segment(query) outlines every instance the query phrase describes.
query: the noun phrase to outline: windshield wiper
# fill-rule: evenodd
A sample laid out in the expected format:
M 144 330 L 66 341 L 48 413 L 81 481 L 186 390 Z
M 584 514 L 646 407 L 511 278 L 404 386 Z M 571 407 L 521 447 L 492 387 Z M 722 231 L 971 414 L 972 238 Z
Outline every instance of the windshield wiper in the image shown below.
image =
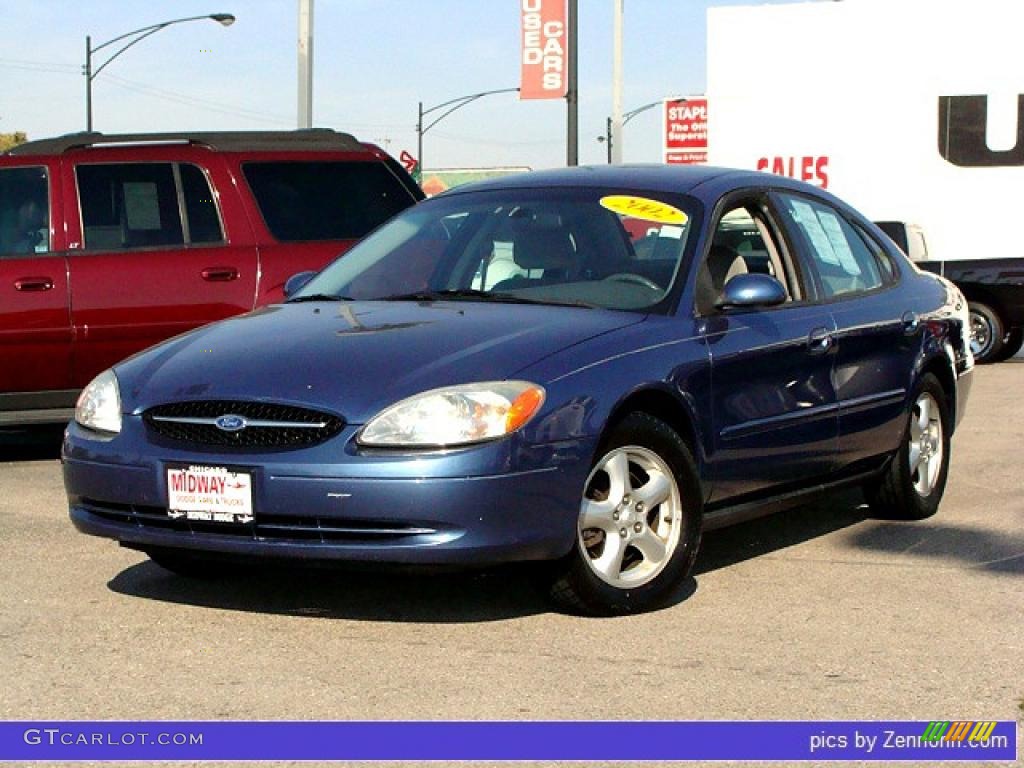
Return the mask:
M 286 300 L 286 303 L 319 302 L 353 301 L 355 299 L 345 296 L 341 296 L 330 294 L 312 294 L 305 296 L 299 296 L 292 298 Z
M 585 302 L 568 300 L 554 300 L 531 298 L 509 293 L 494 292 L 475 289 L 446 289 L 433 291 L 421 291 L 382 297 L 377 300 L 384 301 L 437 301 L 466 299 L 487 302 L 563 306 L 592 308 L 596 306 Z

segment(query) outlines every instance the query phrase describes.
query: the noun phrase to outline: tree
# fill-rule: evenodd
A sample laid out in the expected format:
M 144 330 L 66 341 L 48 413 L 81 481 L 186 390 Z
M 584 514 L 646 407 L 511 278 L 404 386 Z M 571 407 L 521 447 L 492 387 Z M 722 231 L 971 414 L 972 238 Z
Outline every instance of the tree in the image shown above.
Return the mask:
M 23 132 L 16 132 L 14 133 L 0 133 L 0 152 L 6 151 L 27 141 L 27 135 Z

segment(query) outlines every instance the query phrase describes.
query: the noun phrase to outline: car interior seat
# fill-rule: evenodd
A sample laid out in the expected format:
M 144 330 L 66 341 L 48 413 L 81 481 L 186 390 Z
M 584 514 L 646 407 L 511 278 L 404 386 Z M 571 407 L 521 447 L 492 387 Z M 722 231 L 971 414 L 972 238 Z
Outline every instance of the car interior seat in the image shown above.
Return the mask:
M 711 311 L 719 298 L 727 282 L 734 276 L 748 273 L 747 264 L 741 255 L 734 249 L 728 246 L 719 244 L 713 244 L 704 263 L 698 273 L 696 289 L 696 301 L 699 311 L 704 312 Z
M 576 253 L 567 230 L 562 228 L 529 226 L 515 233 L 513 241 L 513 259 L 517 267 L 527 271 L 527 275 L 520 275 L 502 281 L 494 286 L 495 290 L 503 290 L 543 285 L 567 280 L 575 266 L 576 260 Z M 540 271 L 540 275 L 535 275 L 535 271 Z

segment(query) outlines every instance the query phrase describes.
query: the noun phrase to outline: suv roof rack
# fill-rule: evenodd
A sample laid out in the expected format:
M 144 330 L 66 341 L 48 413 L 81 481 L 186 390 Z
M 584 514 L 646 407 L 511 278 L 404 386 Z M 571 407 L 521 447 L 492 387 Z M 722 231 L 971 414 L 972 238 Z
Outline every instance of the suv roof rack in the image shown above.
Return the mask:
M 202 145 L 221 151 L 255 151 L 331 149 L 345 151 L 366 151 L 367 147 L 350 134 L 325 128 L 315 128 L 290 131 L 185 132 L 117 134 L 105 134 L 97 132 L 82 132 L 28 142 L 14 147 L 7 152 L 12 155 L 57 154 L 74 149 L 105 145 L 143 145 L 184 143 Z

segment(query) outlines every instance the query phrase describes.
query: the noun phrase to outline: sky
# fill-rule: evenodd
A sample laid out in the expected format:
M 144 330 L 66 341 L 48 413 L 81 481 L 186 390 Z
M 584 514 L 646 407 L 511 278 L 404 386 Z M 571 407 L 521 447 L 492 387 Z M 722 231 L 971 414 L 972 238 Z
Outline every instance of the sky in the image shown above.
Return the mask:
M 290 129 L 297 126 L 297 0 L 78 0 L 0 0 L 0 132 L 24 131 L 32 138 L 42 138 L 85 129 L 85 86 L 82 71 L 87 33 L 95 46 L 131 30 L 175 18 L 221 12 L 234 13 L 237 23 L 226 28 L 208 19 L 178 24 L 162 30 L 121 55 L 93 81 L 94 128 L 107 133 L 153 131 Z M 464 94 L 518 86 L 520 49 L 519 0 L 314 0 L 313 123 L 378 143 L 394 155 L 416 151 L 417 102 L 427 108 Z M 515 93 L 485 97 L 454 113 L 424 135 L 425 169 L 508 166 L 555 167 L 566 161 L 566 107 L 564 101 L 520 101 Z M 623 108 L 628 111 L 663 97 L 703 94 L 705 83 L 705 22 L 707 6 L 761 4 L 758 0 L 625 0 L 623 47 Z M 600 141 L 611 106 L 613 0 L 579 0 L 579 155 L 581 164 L 605 162 L 607 149 Z M 652 109 L 636 117 L 625 127 L 622 145 L 625 162 L 661 161 L 660 110 Z M 117 47 L 112 46 L 94 55 L 94 69 Z

